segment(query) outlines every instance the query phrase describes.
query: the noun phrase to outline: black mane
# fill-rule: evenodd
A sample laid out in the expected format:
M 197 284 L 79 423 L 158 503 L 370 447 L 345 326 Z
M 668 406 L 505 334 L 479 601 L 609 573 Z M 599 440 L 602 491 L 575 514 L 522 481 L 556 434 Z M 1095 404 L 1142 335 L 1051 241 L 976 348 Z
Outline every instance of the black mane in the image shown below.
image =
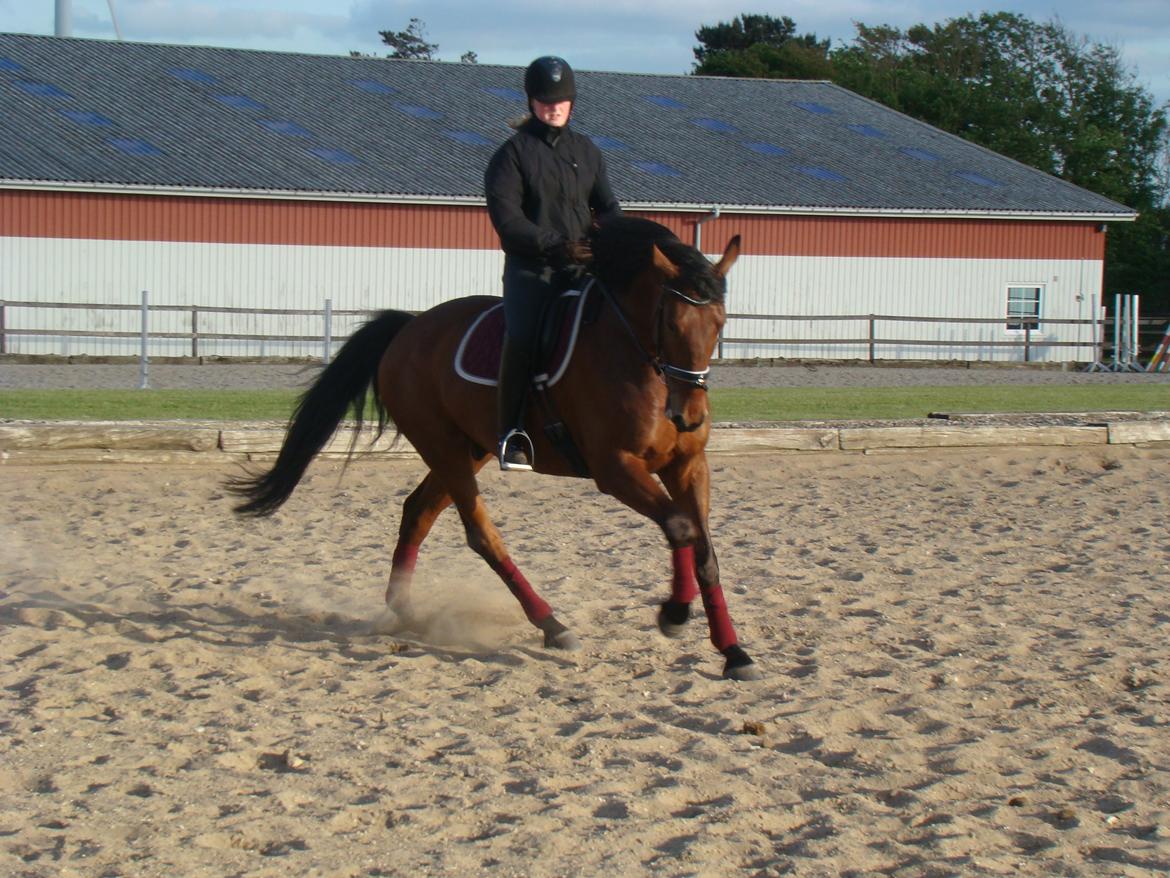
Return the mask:
M 594 255 L 592 271 L 605 284 L 615 290 L 623 290 L 633 278 L 648 268 L 651 262 L 651 249 L 654 245 L 681 271 L 688 287 L 700 298 L 722 302 L 726 288 L 723 279 L 715 273 L 711 264 L 701 253 L 683 242 L 666 227 L 652 221 L 635 217 L 621 216 L 606 221 L 592 233 L 591 239 Z

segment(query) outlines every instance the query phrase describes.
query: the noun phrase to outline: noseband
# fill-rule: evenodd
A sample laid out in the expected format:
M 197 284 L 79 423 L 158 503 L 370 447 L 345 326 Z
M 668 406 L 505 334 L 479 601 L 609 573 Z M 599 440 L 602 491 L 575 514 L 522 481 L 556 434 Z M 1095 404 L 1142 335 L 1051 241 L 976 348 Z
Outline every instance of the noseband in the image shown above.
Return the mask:
M 712 303 L 713 299 L 699 299 L 689 296 L 681 291 L 664 284 L 656 308 L 654 323 L 654 353 L 647 352 L 642 345 L 620 305 L 605 285 L 599 284 L 607 301 L 611 304 L 625 329 L 644 358 L 664 381 L 671 380 L 692 386 L 703 391 L 708 391 L 709 367 L 702 370 L 690 370 L 665 362 L 660 355 L 665 304 L 667 295 L 671 295 L 691 305 L 705 307 Z

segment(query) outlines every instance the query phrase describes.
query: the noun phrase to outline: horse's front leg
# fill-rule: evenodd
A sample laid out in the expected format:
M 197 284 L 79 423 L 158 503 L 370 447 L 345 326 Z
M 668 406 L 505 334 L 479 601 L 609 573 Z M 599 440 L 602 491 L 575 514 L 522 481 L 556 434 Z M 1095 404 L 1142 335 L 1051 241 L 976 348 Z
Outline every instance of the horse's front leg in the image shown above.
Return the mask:
M 702 596 L 713 643 L 726 658 L 723 677 L 737 680 L 753 680 L 761 677 L 748 655 L 739 645 L 719 582 L 718 565 L 707 534 L 707 516 L 709 480 L 705 459 L 699 458 L 699 468 L 674 465 L 662 476 L 668 495 L 636 456 L 617 458 L 608 468 L 596 468 L 595 475 L 599 488 L 655 521 L 661 528 L 672 550 L 673 577 L 671 598 L 663 606 L 659 616 L 660 629 L 668 636 L 678 636 L 689 615 L 689 607 L 697 592 Z
M 672 547 L 673 576 L 670 600 L 663 603 L 659 616 L 659 628 L 667 637 L 679 637 L 690 614 L 690 605 L 697 591 L 702 598 L 712 643 L 724 655 L 726 662 L 723 674 L 727 678 L 746 681 L 760 679 L 762 675 L 746 652 L 739 644 L 722 589 L 718 562 L 712 544 L 708 523 L 710 488 L 709 468 L 704 453 L 689 458 L 676 460 L 659 475 L 687 524 L 681 527 L 678 522 L 664 529 Z

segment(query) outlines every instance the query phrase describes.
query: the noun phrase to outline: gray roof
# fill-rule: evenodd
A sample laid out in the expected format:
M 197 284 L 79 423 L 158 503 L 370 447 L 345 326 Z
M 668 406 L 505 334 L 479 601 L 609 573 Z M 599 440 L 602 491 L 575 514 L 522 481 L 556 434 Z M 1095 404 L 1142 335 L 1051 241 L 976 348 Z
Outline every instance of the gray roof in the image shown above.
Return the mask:
M 523 114 L 522 69 L 502 66 L 339 57 L 0 34 L 0 180 L 145 188 L 327 193 L 463 200 L 482 199 L 482 173 L 491 152 L 511 134 L 506 122 Z M 626 205 L 751 207 L 765 210 L 984 213 L 1131 218 L 1131 209 L 909 118 L 830 83 L 580 71 L 573 124 L 603 148 L 615 192 Z

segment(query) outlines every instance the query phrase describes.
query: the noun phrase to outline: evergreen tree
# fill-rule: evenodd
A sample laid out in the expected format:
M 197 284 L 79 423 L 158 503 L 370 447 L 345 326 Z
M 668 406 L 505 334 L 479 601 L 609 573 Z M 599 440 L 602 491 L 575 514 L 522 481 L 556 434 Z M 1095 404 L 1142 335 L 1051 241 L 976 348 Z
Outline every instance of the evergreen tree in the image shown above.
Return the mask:
M 434 54 L 439 48 L 438 44 L 430 43 L 426 40 L 425 25 L 419 18 L 411 17 L 407 29 L 403 31 L 379 31 L 383 42 L 394 50 L 388 57 L 394 59 L 417 60 L 434 60 Z

